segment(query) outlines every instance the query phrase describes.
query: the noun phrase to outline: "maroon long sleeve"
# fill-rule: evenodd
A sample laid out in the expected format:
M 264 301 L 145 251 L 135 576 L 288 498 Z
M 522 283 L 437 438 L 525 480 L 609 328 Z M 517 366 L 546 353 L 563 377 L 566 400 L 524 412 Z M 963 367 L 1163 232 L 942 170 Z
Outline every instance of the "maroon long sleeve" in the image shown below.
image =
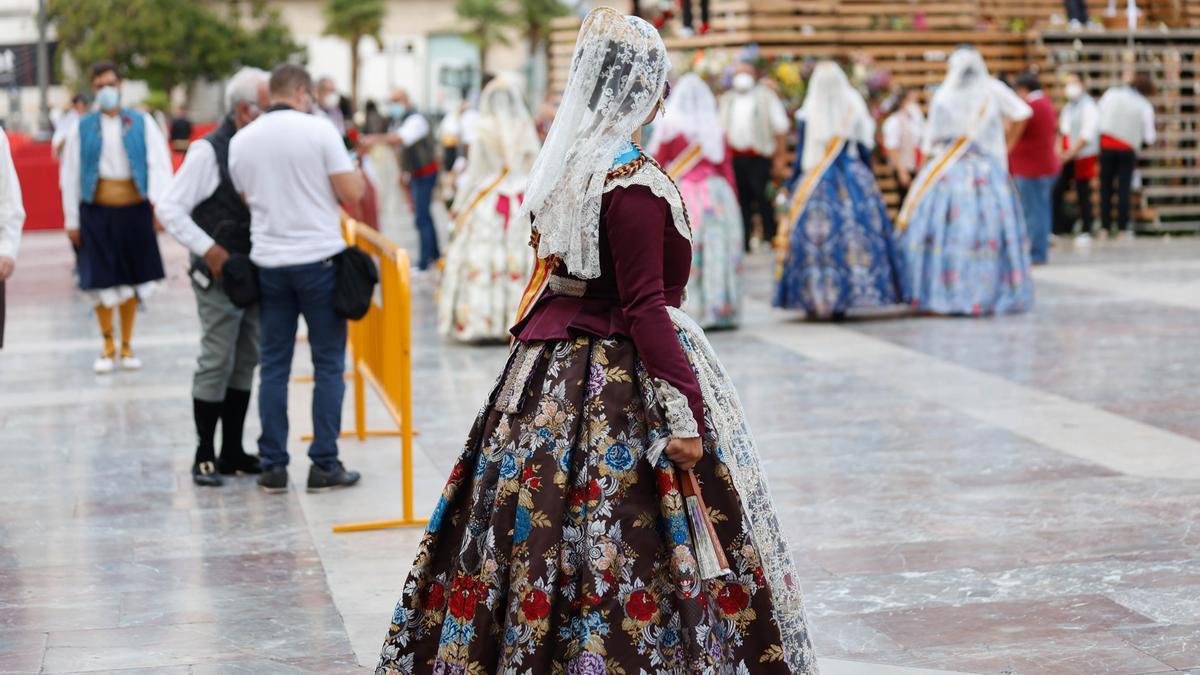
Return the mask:
M 606 212 L 602 214 L 612 255 L 619 299 L 631 338 L 650 376 L 667 383 L 686 397 L 701 435 L 704 428 L 703 401 L 699 385 L 684 353 L 667 310 L 664 275 L 668 269 L 685 280 L 690 267 L 691 245 L 675 230 L 668 205 L 643 185 L 615 189 Z
M 601 276 L 587 281 L 584 298 L 548 292 L 512 332 L 521 340 L 556 340 L 586 334 L 604 338 L 621 336 L 631 339 L 651 378 L 665 383 L 684 396 L 700 436 L 704 433 L 704 409 L 700 388 L 666 310 L 668 306 L 680 306 L 690 272 L 691 243 L 676 231 L 667 203 L 642 185 L 610 189 L 602 202 L 600 236 Z M 672 433 L 680 436 L 680 430 L 672 426 Z

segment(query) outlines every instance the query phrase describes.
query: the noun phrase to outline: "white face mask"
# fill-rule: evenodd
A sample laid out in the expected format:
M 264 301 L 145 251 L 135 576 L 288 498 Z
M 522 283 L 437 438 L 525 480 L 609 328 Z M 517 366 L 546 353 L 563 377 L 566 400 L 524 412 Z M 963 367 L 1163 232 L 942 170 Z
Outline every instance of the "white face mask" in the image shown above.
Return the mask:
M 755 80 L 753 74 L 742 72 L 736 74 L 732 80 L 732 86 L 736 91 L 743 92 L 748 92 L 755 86 Z
M 1064 89 L 1066 95 L 1069 100 L 1075 100 L 1084 94 L 1083 88 L 1080 84 L 1072 82 L 1067 84 Z
M 324 96 L 322 103 L 324 108 L 329 109 L 337 108 L 341 98 L 337 92 L 330 92 Z

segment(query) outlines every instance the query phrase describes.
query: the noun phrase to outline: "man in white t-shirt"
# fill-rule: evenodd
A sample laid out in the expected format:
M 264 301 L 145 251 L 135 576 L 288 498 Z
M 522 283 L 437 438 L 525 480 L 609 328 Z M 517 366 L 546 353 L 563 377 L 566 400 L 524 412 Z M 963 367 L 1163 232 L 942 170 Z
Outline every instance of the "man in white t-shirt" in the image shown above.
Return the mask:
M 881 129 L 884 154 L 897 182 L 897 187 L 901 204 L 906 197 L 912 180 L 916 175 L 919 165 L 919 150 L 924 132 L 925 120 L 920 101 L 920 89 L 911 88 L 901 91 L 896 109 L 884 121 Z
M 366 188 L 336 130 L 325 120 L 311 114 L 314 102 L 312 77 L 300 66 L 285 64 L 274 69 L 269 82 L 271 108 L 232 137 L 229 148 L 229 171 L 233 184 L 251 209 L 251 259 L 257 267 L 261 290 L 260 377 L 259 408 L 262 426 L 259 448 L 263 472 L 258 485 L 268 492 L 287 491 L 288 386 L 299 315 L 305 318 L 314 369 L 313 419 L 314 439 L 308 451 L 312 464 L 308 479 L 308 491 L 350 486 L 359 481 L 359 473 L 346 470 L 337 457 L 344 389 L 343 375 L 347 324 L 333 309 L 337 256 L 345 247 L 340 225 L 339 201 L 357 202 Z

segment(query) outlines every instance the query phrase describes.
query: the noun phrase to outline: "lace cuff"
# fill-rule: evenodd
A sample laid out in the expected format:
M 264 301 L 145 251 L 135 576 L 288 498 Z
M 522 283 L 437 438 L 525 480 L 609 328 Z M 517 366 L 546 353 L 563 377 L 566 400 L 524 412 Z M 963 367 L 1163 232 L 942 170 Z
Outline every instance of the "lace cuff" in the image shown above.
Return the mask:
M 673 438 L 695 438 L 700 436 L 698 424 L 693 414 L 687 397 L 669 382 L 659 378 L 653 379 L 656 397 L 666 417 L 667 424 Z

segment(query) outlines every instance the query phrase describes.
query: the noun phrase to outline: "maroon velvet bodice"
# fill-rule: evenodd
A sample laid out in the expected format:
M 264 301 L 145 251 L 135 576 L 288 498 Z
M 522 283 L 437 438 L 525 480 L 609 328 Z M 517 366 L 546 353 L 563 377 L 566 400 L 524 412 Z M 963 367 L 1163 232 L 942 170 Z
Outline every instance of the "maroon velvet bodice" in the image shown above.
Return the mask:
M 584 297 L 558 294 L 548 289 L 525 318 L 511 330 L 522 341 L 562 340 L 587 335 L 603 338 L 620 337 L 631 338 L 650 376 L 664 380 L 684 394 L 703 434 L 703 404 L 699 387 L 665 308 L 680 306 L 689 277 L 692 257 L 691 243 L 676 230 L 668 204 L 643 185 L 614 188 L 603 196 L 600 220 L 600 277 L 586 281 Z

